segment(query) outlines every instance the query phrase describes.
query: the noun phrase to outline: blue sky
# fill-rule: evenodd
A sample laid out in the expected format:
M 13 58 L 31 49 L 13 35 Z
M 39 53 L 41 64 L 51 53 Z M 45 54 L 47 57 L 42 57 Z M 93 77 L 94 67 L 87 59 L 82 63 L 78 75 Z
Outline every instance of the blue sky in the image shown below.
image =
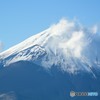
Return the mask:
M 52 24 L 58 22 L 61 18 L 65 17 L 69 19 L 72 19 L 77 18 L 83 25 L 87 26 L 91 26 L 95 24 L 100 24 L 100 0 L 0 0 L 0 40 L 3 44 L 3 50 L 5 50 L 14 45 L 19 43 L 29 37 L 33 35 L 46 29 Z

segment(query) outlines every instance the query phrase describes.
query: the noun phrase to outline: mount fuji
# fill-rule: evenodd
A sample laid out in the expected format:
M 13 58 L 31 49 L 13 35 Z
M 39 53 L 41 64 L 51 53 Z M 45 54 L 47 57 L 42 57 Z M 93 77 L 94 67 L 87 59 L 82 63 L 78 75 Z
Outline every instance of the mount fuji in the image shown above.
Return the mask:
M 16 45 L 5 51 L 0 53 L 0 100 L 81 100 L 100 100 L 100 96 L 94 97 L 70 97 L 70 91 L 83 92 L 96 92 L 100 93 L 100 35 L 97 30 L 97 27 L 95 26 L 91 28 L 86 28 L 84 27 L 79 23 L 75 21 L 69 21 L 65 19 L 63 19 L 58 23 L 53 25 L 49 28 L 46 30 L 35 35 Z

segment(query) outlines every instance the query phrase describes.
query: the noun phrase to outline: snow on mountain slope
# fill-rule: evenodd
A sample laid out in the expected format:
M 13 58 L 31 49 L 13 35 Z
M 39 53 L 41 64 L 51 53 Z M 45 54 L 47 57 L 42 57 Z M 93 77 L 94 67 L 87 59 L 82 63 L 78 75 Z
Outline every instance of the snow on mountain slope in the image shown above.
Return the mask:
M 100 69 L 100 36 L 97 32 L 97 28 L 96 26 L 92 28 L 89 29 L 84 27 L 78 23 L 74 21 L 69 21 L 65 19 L 63 19 L 58 23 L 51 26 L 51 27 L 44 31 L 29 38 L 17 45 L 1 53 L 0 54 L 1 64 L 2 62 L 5 66 L 10 64 L 11 63 L 16 62 L 22 60 L 32 61 L 41 65 L 45 67 L 45 68 L 49 68 L 54 65 L 59 66 L 60 66 L 62 70 L 73 73 L 76 72 L 78 72 L 80 70 L 85 70 L 93 73 L 91 68 L 95 68 Z

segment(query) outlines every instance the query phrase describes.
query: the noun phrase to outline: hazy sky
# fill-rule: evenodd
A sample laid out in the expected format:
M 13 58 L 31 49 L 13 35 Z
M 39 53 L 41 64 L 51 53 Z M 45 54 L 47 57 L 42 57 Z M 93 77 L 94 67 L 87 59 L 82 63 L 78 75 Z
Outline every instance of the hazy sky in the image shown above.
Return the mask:
M 100 24 L 100 0 L 0 0 L 0 47 L 3 47 L 3 51 L 14 45 L 35 34 L 44 30 L 54 23 L 58 22 L 61 18 L 65 17 L 69 19 L 72 19 L 77 18 L 83 25 L 87 26 L 91 26 L 95 24 Z M 3 46 L 2 45 L 3 43 Z

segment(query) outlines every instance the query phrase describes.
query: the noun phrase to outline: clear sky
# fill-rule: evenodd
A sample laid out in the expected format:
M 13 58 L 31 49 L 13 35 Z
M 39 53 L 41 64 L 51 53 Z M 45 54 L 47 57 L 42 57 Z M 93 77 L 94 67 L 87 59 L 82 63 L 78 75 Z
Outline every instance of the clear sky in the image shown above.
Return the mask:
M 91 26 L 95 24 L 100 24 L 100 0 L 0 0 L 0 39 L 1 43 L 0 44 L 3 43 L 3 50 L 5 50 L 14 45 L 19 43 L 25 39 L 33 35 L 46 29 L 52 24 L 59 21 L 61 18 L 65 17 L 69 19 L 73 19 L 76 18 L 83 24 L 87 26 Z

